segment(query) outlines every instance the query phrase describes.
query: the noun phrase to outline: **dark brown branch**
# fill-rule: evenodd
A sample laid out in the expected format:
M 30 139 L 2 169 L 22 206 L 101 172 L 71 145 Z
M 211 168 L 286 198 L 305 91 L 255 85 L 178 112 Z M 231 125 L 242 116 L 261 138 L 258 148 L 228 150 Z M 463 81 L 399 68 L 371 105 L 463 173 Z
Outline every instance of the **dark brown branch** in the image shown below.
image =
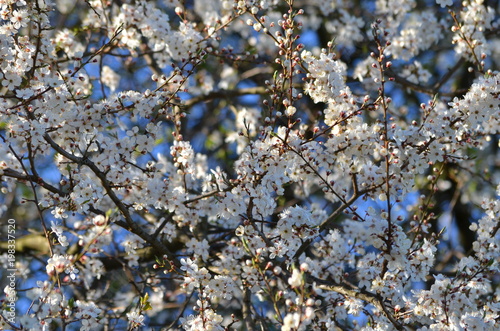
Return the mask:
M 21 180 L 33 182 L 37 184 L 51 192 L 59 195 L 62 197 L 67 195 L 68 194 L 46 182 L 40 177 L 33 175 L 26 175 L 9 168 L 3 170 L 3 176 L 14 178 Z

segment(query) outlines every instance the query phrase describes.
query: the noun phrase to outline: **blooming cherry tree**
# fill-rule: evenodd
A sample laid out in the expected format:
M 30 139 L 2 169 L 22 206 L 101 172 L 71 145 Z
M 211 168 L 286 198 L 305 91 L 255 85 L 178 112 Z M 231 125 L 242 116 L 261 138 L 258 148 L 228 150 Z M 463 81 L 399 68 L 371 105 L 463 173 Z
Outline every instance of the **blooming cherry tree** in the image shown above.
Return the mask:
M 423 1 L 179 0 L 132 1 L 0 0 L 0 198 L 2 278 L 12 269 L 16 278 L 1 290 L 0 329 L 19 330 L 405 330 L 500 330 L 500 138 L 499 5 L 493 1 Z

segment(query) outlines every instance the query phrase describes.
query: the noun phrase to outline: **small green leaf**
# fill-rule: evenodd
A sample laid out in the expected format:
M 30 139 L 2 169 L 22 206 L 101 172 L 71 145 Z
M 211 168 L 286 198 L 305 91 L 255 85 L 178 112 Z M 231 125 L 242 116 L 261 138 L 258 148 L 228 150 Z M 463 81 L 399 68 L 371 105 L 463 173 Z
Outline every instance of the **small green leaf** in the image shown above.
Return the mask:
M 141 310 L 144 311 L 151 310 L 152 308 L 152 307 L 148 300 L 149 300 L 149 295 L 150 294 L 146 293 L 143 298 L 142 296 L 140 300 Z
M 68 304 L 70 308 L 74 308 L 75 306 L 75 299 L 73 298 L 71 298 L 68 300 Z

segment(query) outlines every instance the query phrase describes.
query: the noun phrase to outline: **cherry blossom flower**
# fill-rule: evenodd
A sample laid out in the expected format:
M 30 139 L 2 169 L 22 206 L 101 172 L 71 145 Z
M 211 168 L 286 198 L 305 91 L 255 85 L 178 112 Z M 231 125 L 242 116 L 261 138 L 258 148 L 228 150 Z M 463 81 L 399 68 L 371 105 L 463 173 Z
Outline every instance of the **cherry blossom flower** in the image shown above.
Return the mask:
M 136 311 L 133 311 L 126 314 L 128 319 L 131 324 L 132 327 L 138 327 L 144 325 L 144 315 L 143 315 Z

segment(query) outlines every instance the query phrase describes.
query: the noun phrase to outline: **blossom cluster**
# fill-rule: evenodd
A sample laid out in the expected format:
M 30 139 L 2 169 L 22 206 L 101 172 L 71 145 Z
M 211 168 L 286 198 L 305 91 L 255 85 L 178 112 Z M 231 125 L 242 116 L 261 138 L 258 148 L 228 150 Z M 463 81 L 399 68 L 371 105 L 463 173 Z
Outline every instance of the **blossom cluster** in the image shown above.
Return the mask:
M 18 330 L 68 330 L 161 328 L 191 330 L 266 329 L 297 330 L 500 330 L 500 157 L 498 141 L 500 133 L 500 77 L 497 53 L 499 16 L 486 2 L 420 1 L 365 0 L 355 7 L 351 1 L 244 0 L 204 1 L 48 1 L 0 0 L 0 218 L 17 219 L 16 266 L 17 319 L 8 319 L 12 311 L 0 297 L 0 328 Z M 0 243 L 1 276 L 9 267 L 13 254 Z M 14 295 L 12 286 L 2 289 L 6 297 Z

